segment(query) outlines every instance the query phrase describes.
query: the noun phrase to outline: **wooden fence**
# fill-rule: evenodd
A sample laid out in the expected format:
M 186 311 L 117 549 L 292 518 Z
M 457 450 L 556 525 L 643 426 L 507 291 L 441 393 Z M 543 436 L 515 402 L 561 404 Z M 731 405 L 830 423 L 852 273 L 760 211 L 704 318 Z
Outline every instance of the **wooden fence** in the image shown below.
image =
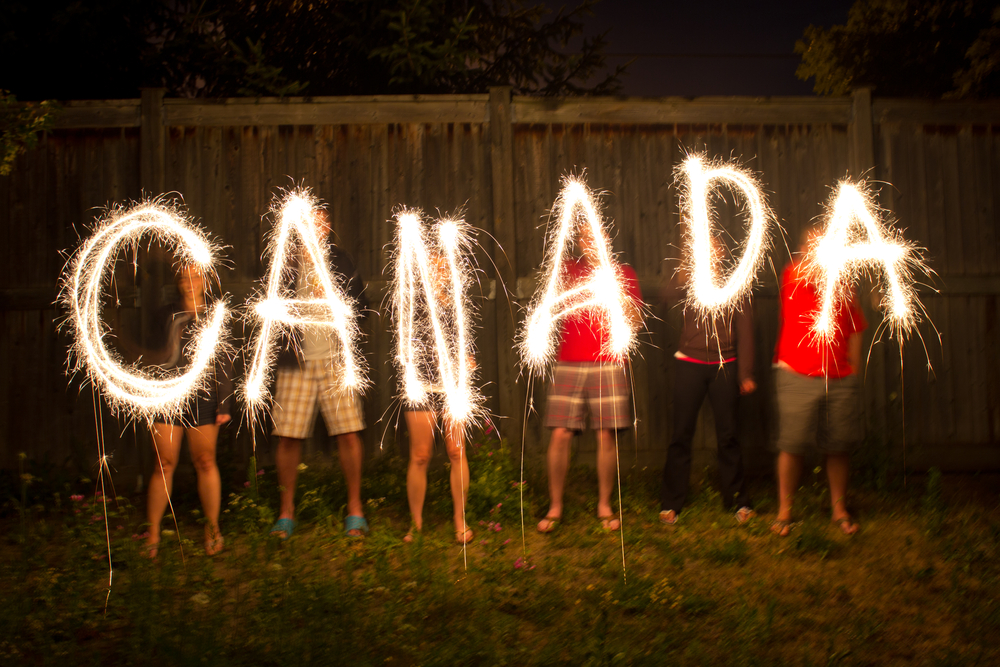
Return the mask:
M 238 306 L 263 275 L 263 240 L 271 222 L 264 216 L 281 187 L 305 184 L 327 203 L 337 241 L 355 257 L 378 311 L 365 324 L 373 387 L 366 400 L 368 452 L 396 449 L 406 436 L 399 430 L 389 317 L 382 301 L 396 206 L 460 212 L 477 229 L 484 290 L 475 298 L 483 319 L 478 334 L 479 361 L 499 431 L 519 447 L 525 407 L 534 405 L 524 435 L 528 452 L 537 456 L 547 439 L 541 420 L 545 383 L 528 384 L 520 374 L 512 342 L 541 261 L 546 218 L 564 174 L 585 172 L 590 187 L 605 191 L 604 211 L 614 222 L 614 249 L 639 273 L 652 316 L 633 367 L 638 428 L 622 447 L 629 464 L 660 466 L 671 429 L 672 358 L 680 313 L 657 299 L 658 286 L 675 268 L 680 236 L 673 170 L 688 151 L 706 151 L 710 157 L 736 157 L 758 172 L 791 247 L 801 225 L 820 214 L 837 180 L 848 175 L 881 181 L 880 202 L 927 252 L 938 277 L 921 294 L 931 320 L 903 347 L 884 338 L 870 347 L 864 394 L 869 449 L 887 452 L 895 462 L 966 469 L 1000 468 L 1000 353 L 996 350 L 1000 257 L 997 228 L 1000 200 L 1000 105 L 873 99 L 866 89 L 849 98 L 561 99 L 514 98 L 500 87 L 488 95 L 211 101 L 165 100 L 160 90 L 144 90 L 142 99 L 69 103 L 39 147 L 18 159 L 13 175 L 0 178 L 0 228 L 4 236 L 0 274 L 0 467 L 13 468 L 22 450 L 35 460 L 92 470 L 97 455 L 93 393 L 64 374 L 68 339 L 55 328 L 61 314 L 54 304 L 65 249 L 73 248 L 102 207 L 152 194 L 180 192 L 190 213 L 229 248 L 221 282 Z M 770 467 L 771 407 L 770 357 L 776 335 L 776 272 L 789 260 L 786 242 L 778 237 L 755 295 L 758 392 L 741 403 L 743 430 L 752 469 Z M 163 297 L 165 268 L 152 254 L 140 263 L 134 289 L 122 284 L 120 317 L 141 338 L 148 336 L 148 314 Z M 121 475 L 140 474 L 151 465 L 141 429 L 122 425 L 98 403 L 105 439 Z M 253 440 L 246 427 L 228 430 L 220 450 L 243 468 Z M 714 446 L 710 410 L 705 410 L 696 445 L 703 462 Z M 740 235 L 735 207 L 722 203 L 721 224 Z M 268 436 L 262 430 L 255 435 L 262 458 L 269 456 Z M 309 444 L 313 453 L 325 446 L 318 437 Z M 869 321 L 881 321 L 868 305 Z

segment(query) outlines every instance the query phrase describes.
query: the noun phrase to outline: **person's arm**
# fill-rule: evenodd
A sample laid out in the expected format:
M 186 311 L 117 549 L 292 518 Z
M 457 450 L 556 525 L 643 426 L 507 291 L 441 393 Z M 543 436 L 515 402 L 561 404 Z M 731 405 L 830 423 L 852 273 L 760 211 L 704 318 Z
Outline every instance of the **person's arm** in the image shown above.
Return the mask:
M 634 332 L 642 329 L 644 318 L 642 310 L 643 304 L 641 292 L 635 272 L 629 267 L 623 267 L 622 277 L 625 281 L 625 290 L 627 298 L 624 307 L 624 313 L 631 325 Z
M 849 360 L 853 374 L 860 374 L 861 368 L 862 332 L 856 332 L 850 335 L 848 342 L 848 350 Z
M 737 363 L 741 394 L 749 394 L 755 391 L 757 387 L 754 378 L 754 353 L 753 310 L 751 301 L 748 296 L 740 305 L 739 309 L 734 315 L 737 340 Z

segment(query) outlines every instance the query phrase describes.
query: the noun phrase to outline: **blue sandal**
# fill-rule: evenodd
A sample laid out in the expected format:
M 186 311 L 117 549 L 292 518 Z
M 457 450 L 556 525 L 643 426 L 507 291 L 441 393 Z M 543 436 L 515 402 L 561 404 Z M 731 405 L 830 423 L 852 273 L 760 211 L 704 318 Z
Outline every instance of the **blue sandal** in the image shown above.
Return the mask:
M 277 537 L 283 541 L 291 537 L 296 526 L 296 522 L 294 520 L 286 518 L 280 518 L 276 522 L 269 532 L 269 534 Z
M 349 537 L 363 537 L 368 534 L 370 529 L 366 518 L 354 515 L 348 515 L 345 520 L 345 533 Z M 351 535 L 350 533 L 355 530 L 360 531 L 362 535 Z

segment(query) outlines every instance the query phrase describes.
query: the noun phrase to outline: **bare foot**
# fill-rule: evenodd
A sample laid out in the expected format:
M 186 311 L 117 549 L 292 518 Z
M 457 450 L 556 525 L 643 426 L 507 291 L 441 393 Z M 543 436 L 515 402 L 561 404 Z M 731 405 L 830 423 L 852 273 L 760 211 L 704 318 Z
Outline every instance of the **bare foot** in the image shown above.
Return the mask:
M 621 527 L 621 522 L 617 515 L 612 514 L 612 515 L 598 517 L 601 521 L 602 528 L 607 531 L 618 531 Z
M 208 556 L 212 556 L 216 555 L 222 551 L 224 547 L 224 539 L 219 528 L 206 525 L 205 530 L 205 551 Z
M 463 530 L 456 530 L 455 534 L 456 542 L 461 545 L 465 545 L 470 543 L 474 539 L 474 534 L 472 530 L 467 527 Z
M 845 515 L 835 519 L 833 521 L 844 535 L 853 535 L 858 532 L 859 528 L 858 524 L 854 521 L 850 515 L 845 514 Z
M 154 541 L 147 541 L 144 546 L 142 550 L 142 555 L 147 558 L 151 560 L 155 560 L 158 555 L 159 540 Z

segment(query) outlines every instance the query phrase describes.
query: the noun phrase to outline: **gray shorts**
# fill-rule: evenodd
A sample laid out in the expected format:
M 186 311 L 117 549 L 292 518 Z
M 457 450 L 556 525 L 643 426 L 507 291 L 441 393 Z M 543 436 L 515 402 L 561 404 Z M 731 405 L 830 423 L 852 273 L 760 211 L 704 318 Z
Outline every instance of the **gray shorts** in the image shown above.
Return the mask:
M 775 384 L 777 396 L 778 428 L 777 450 L 798 455 L 805 454 L 813 443 L 824 453 L 841 454 L 849 453 L 861 441 L 863 434 L 859 404 L 859 379 L 857 374 L 838 379 L 831 379 L 802 375 L 791 370 L 778 367 L 775 371 Z

